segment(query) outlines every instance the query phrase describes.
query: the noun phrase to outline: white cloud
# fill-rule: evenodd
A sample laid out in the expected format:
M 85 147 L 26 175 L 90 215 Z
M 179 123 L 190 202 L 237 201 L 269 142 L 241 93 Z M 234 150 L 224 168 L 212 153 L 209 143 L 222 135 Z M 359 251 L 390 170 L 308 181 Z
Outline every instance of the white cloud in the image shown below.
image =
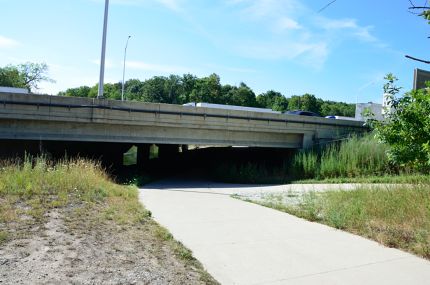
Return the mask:
M 21 44 L 17 41 L 13 39 L 5 37 L 5 36 L 0 35 L 0 48 L 12 48 L 17 46 Z
M 154 64 L 141 61 L 128 61 L 126 62 L 127 68 L 134 69 L 149 71 L 164 73 L 174 74 L 187 73 L 191 72 L 191 69 L 186 67 L 181 66 L 169 65 Z
M 303 28 L 299 25 L 297 21 L 294 20 L 287 17 L 283 17 L 279 19 L 278 24 L 278 28 L 281 30 L 292 30 L 299 29 Z
M 323 65 L 329 53 L 329 50 L 327 44 L 323 42 L 308 43 L 304 42 L 294 42 L 284 41 L 282 42 L 260 43 L 256 42 L 241 46 L 238 47 L 238 52 L 246 56 L 261 59 L 276 60 L 281 59 L 294 60 L 298 60 L 303 63 L 316 69 L 320 69 Z
M 358 37 L 360 40 L 364 41 L 378 43 L 376 42 L 381 43 L 381 47 L 384 46 L 376 37 L 372 35 L 370 31 L 373 27 L 371 26 L 367 26 L 369 27 L 358 27 L 354 33 L 354 35 Z
M 110 59 L 106 59 L 105 62 L 105 68 L 108 68 L 109 69 L 117 67 L 117 65 Z M 99 66 L 100 66 L 100 59 L 93 59 L 95 60 L 91 60 L 91 63 L 95 64 Z
M 181 5 L 180 0 L 157 0 L 157 2 L 161 3 L 163 5 L 167 8 L 174 11 L 180 11 L 181 9 Z
M 244 6 L 242 13 L 245 17 L 248 17 L 256 19 L 269 18 L 278 18 L 284 16 L 291 16 L 304 9 L 304 7 L 299 1 L 295 0 L 244 0 L 240 1 L 234 1 L 229 4 L 238 4 Z
M 358 28 L 356 21 L 357 20 L 351 19 L 337 19 L 319 18 L 317 22 L 321 27 L 322 28 L 328 30 L 348 29 L 354 29 Z
M 351 35 L 355 36 L 360 40 L 370 42 L 380 42 L 377 38 L 370 33 L 374 26 L 358 26 L 356 19 L 335 19 L 321 18 L 317 21 L 322 28 L 330 32 L 335 32 L 341 30 L 347 30 Z
M 242 39 L 236 41 L 236 50 L 240 53 L 249 57 L 268 59 L 286 59 L 305 64 L 317 69 L 322 67 L 333 49 L 343 42 L 354 38 L 360 41 L 370 43 L 383 49 L 384 44 L 372 34 L 372 26 L 360 26 L 355 19 L 342 19 L 330 18 L 321 16 L 297 0 L 224 0 L 230 5 L 240 10 L 239 14 L 242 20 L 254 23 L 266 30 L 267 34 L 258 41 Z

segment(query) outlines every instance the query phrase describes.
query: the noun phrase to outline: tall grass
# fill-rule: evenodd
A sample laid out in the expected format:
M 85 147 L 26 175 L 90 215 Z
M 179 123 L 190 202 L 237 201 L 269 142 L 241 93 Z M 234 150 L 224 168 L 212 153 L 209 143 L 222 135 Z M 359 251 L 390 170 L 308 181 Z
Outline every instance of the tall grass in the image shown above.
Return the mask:
M 143 218 L 148 214 L 138 202 L 137 197 L 138 193 L 135 187 L 118 185 L 112 182 L 100 165 L 91 161 L 81 159 L 60 161 L 54 164 L 48 161 L 43 157 L 33 158 L 27 158 L 22 162 L 1 162 L 0 175 L 0 223 L 19 222 L 21 216 L 29 216 L 36 220 L 43 220 L 45 214 L 49 209 L 63 207 L 70 203 L 78 203 L 91 204 L 105 202 L 107 203 L 106 211 L 111 214 L 99 213 L 106 217 L 120 221 L 133 220 Z
M 124 191 L 123 187 L 114 184 L 109 178 L 100 165 L 91 161 L 80 159 L 70 161 L 64 160 L 54 164 L 48 161 L 43 157 L 34 158 L 27 158 L 21 163 L 16 163 L 4 162 L 0 172 L 0 195 L 16 195 L 28 199 L 34 197 L 47 197 L 50 195 L 57 195 L 65 200 L 72 193 L 78 195 L 82 201 L 93 202 L 111 196 L 116 196 L 131 195 L 131 191 Z
M 294 173 L 297 178 L 306 179 L 313 178 L 319 179 L 341 177 L 356 177 L 378 175 L 389 173 L 390 169 L 388 159 L 386 153 L 388 147 L 375 139 L 371 133 L 361 137 L 353 136 L 339 143 L 331 144 L 319 150 L 305 150 L 296 154 L 292 164 Z
M 301 151 L 297 153 L 294 157 L 292 164 L 292 171 L 296 177 L 307 179 L 315 178 L 316 174 L 316 170 L 319 168 L 318 161 L 318 153 L 313 150 L 308 151 Z M 288 167 L 284 169 L 288 172 Z

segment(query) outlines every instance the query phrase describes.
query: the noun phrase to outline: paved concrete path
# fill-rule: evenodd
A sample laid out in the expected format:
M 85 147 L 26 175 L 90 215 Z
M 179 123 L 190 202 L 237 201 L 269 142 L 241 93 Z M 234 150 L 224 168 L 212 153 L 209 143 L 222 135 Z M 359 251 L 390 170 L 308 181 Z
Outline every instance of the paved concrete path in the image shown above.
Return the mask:
M 155 219 L 172 233 L 176 239 L 192 250 L 195 257 L 200 260 L 209 273 L 222 284 L 379 284 L 430 284 L 430 262 L 401 251 L 384 247 L 372 241 L 319 224 L 309 222 L 281 212 L 232 198 L 228 195 L 235 193 L 254 192 L 271 192 L 288 191 L 289 186 L 304 191 L 321 188 L 313 185 L 258 187 L 197 182 L 167 180 L 147 185 L 140 191 L 140 198 L 147 209 L 151 210 Z M 354 185 L 342 186 L 352 190 Z

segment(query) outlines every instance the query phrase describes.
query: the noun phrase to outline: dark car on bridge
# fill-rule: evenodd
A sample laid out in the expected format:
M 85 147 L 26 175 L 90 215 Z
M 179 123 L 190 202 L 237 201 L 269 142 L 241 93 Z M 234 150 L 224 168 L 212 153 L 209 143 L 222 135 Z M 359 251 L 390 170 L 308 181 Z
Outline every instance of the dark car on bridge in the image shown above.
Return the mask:
M 319 114 L 313 112 L 300 110 L 294 110 L 292 111 L 286 111 L 285 114 L 292 115 L 308 116 L 321 117 Z

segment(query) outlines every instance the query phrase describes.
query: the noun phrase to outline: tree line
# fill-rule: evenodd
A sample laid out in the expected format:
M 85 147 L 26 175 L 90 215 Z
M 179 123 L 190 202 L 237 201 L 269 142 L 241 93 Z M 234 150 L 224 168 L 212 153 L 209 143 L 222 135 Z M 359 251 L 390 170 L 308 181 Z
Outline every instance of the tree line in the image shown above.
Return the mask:
M 155 76 L 147 80 L 131 79 L 125 83 L 125 98 L 130 101 L 176 104 L 184 104 L 190 102 L 200 102 L 242 106 L 268 108 L 276 111 L 299 110 L 311 111 L 324 116 L 333 115 L 354 117 L 355 113 L 355 105 L 340 102 L 328 101 L 317 98 L 313 94 L 295 95 L 288 98 L 279 92 L 271 90 L 258 95 L 248 86 L 243 82 L 236 86 L 225 84 L 221 84 L 219 75 L 215 74 L 200 78 L 191 74 L 185 74 L 181 76 L 177 75 L 163 76 Z M 30 91 L 38 90 L 38 84 L 43 81 L 54 82 L 47 76 L 48 66 L 43 63 L 32 63 L 28 62 L 20 65 L 8 65 L 0 68 L 0 86 L 26 88 Z M 85 86 L 70 88 L 57 94 L 61 96 L 86 97 L 95 98 L 98 92 L 98 84 L 91 87 Z M 104 95 L 107 99 L 120 100 L 121 96 L 122 84 L 118 83 L 108 83 L 104 85 Z
M 271 90 L 258 95 L 248 86 L 242 82 L 237 86 L 226 84 L 221 84 L 219 75 L 215 74 L 200 78 L 191 74 L 184 74 L 186 75 L 155 76 L 149 79 L 142 81 L 138 79 L 131 79 L 125 82 L 124 97 L 129 101 L 136 101 L 157 103 L 178 104 L 183 104 L 191 102 L 201 102 L 219 104 L 266 108 L 269 108 L 276 111 L 299 110 L 304 110 L 314 112 L 323 116 L 332 115 L 355 117 L 355 104 L 349 104 L 341 102 L 328 101 L 318 98 L 311 94 L 295 95 L 288 98 L 279 92 Z M 65 91 L 59 92 L 60 96 L 86 97 L 93 98 L 97 96 L 98 88 L 97 84 L 91 87 L 87 86 L 83 86 L 75 88 L 70 88 Z M 121 82 L 117 83 L 108 83 L 104 85 L 104 95 L 107 99 L 120 100 L 122 86 Z

